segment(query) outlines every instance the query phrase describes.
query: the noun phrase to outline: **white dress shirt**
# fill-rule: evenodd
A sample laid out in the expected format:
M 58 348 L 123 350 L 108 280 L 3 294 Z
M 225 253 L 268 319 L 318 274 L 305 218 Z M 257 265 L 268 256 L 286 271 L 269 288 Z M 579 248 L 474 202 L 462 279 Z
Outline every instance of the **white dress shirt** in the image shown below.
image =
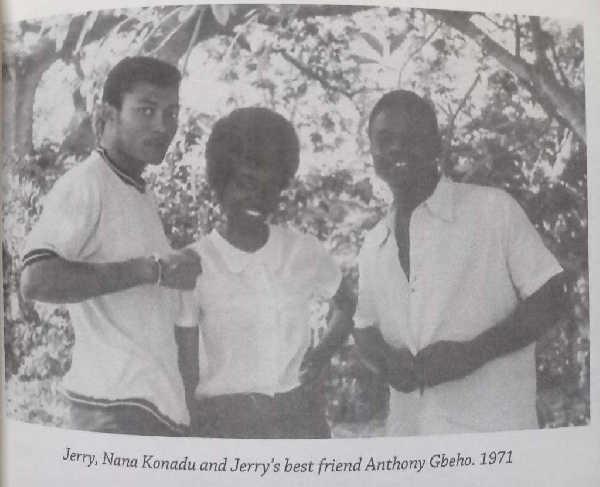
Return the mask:
M 200 326 L 200 382 L 196 392 L 197 397 L 237 393 L 262 393 L 271 395 L 288 391 L 299 385 L 299 373 L 301 362 L 310 344 L 310 303 L 313 296 L 328 299 L 334 296 L 341 282 L 341 271 L 317 239 L 294 230 L 278 226 L 269 226 L 269 239 L 262 248 L 253 253 L 244 252 L 231 245 L 216 231 L 191 246 L 201 257 L 203 270 L 198 280 L 196 289 L 185 297 L 185 314 L 179 324 L 183 326 Z
M 367 236 L 359 257 L 359 298 L 354 322 L 358 328 L 378 326 L 386 341 L 395 348 L 406 347 L 414 354 L 434 342 L 445 340 L 470 340 L 508 317 L 522 300 L 534 293 L 550 278 L 562 270 L 519 205 L 506 193 L 497 189 L 452 182 L 442 179 L 431 197 L 413 211 L 409 227 L 410 245 L 410 277 L 409 281 L 400 265 L 394 230 L 394 211 L 390 212 Z M 387 431 L 390 436 L 537 428 L 535 408 L 536 388 L 534 346 L 530 345 L 516 352 L 489 362 L 464 379 L 445 383 L 425 390 L 423 397 L 418 391 L 407 394 L 392 389 Z

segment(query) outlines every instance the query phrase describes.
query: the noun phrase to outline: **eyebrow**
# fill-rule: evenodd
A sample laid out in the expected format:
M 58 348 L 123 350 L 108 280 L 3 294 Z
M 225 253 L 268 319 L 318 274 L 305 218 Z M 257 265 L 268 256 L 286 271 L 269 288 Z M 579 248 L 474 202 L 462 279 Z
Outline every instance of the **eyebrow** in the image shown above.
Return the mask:
M 146 104 L 158 106 L 158 103 L 154 101 L 155 100 L 149 98 L 143 97 L 136 101 L 140 104 Z

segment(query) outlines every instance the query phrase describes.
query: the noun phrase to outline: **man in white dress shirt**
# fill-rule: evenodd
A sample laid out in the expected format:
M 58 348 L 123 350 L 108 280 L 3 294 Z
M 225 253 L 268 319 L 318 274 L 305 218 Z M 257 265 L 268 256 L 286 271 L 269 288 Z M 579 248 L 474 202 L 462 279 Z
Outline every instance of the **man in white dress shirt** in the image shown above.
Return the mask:
M 359 257 L 359 296 L 355 319 L 355 337 L 366 359 L 374 363 L 391 387 L 390 409 L 386 434 L 394 436 L 526 429 L 537 428 L 535 407 L 536 385 L 534 342 L 555 323 L 564 299 L 561 267 L 546 247 L 521 208 L 508 194 L 499 189 L 456 183 L 440 178 L 436 160 L 441 151 L 441 143 L 434 111 L 426 101 L 410 91 L 395 91 L 385 95 L 375 106 L 369 119 L 369 134 L 375 171 L 393 191 L 394 201 L 388 215 L 367 235 Z

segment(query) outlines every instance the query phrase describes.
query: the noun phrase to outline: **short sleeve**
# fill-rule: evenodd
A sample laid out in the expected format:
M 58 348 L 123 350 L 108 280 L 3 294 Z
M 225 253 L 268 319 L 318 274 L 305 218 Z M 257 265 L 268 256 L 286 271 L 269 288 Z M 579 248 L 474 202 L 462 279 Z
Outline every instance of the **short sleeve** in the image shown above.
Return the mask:
M 67 260 L 80 261 L 85 259 L 93 250 L 94 234 L 97 228 L 100 217 L 101 204 L 99 188 L 97 182 L 76 177 L 80 173 L 69 172 L 57 181 L 45 200 L 42 214 L 27 238 L 26 244 L 23 255 L 23 264 L 28 265 L 48 255 L 57 255 Z
M 202 274 L 200 274 L 197 279 L 197 284 L 195 289 L 191 291 L 183 291 L 180 293 L 181 297 L 181 303 L 179 317 L 177 321 L 178 326 L 188 328 L 200 326 L 203 311 L 202 313 L 201 301 L 199 291 L 199 283 L 202 278 Z M 185 249 L 190 249 L 199 255 L 200 255 L 202 260 L 205 258 L 203 248 L 199 242 L 190 245 Z
M 201 308 L 198 300 L 196 296 L 196 291 L 190 291 L 188 292 L 181 292 L 181 301 L 180 314 L 177 322 L 177 326 L 185 328 L 199 327 L 201 316 Z
M 554 256 L 546 247 L 537 231 L 521 207 L 510 195 L 507 199 L 507 206 L 504 223 L 505 233 L 505 249 L 507 262 L 512 282 L 523 300 L 534 293 L 552 277 L 563 270 Z
M 316 254 L 314 284 L 315 294 L 325 299 L 330 299 L 336 294 L 340 286 L 342 278 L 342 274 L 340 268 L 329 253 L 317 239 L 311 239 L 314 250 Z
M 367 241 L 363 245 L 359 254 L 359 278 L 358 282 L 359 286 L 357 305 L 354 317 L 355 327 L 359 329 L 369 327 L 377 324 L 379 320 L 377 315 L 376 304 L 374 300 L 374 290 L 371 281 L 370 275 L 372 271 L 372 267 L 368 257 L 369 253 Z

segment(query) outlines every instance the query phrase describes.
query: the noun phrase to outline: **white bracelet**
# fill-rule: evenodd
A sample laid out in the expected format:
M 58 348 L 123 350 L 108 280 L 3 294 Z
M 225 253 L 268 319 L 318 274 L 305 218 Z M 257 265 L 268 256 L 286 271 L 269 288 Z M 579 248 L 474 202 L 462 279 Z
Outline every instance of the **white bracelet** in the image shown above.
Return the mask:
M 155 283 L 156 286 L 160 286 L 161 284 L 162 279 L 163 275 L 163 268 L 164 264 L 162 260 L 158 254 L 153 252 L 152 257 L 156 265 L 157 265 L 158 270 L 157 274 L 157 279 Z

